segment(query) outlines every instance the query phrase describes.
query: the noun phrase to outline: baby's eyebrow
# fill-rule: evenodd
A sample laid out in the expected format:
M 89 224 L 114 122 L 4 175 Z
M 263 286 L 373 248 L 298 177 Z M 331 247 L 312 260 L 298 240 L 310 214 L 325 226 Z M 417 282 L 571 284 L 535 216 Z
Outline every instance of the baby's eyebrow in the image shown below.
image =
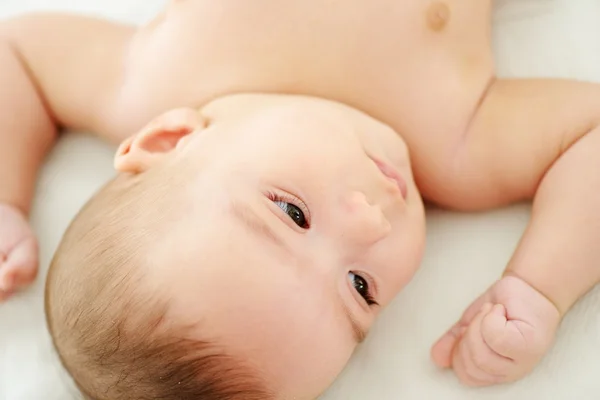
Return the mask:
M 233 201 L 230 208 L 232 213 L 237 219 L 241 221 L 246 228 L 253 233 L 271 242 L 275 245 L 285 250 L 288 254 L 293 254 L 287 243 L 278 235 L 270 225 L 263 220 L 251 206 L 244 202 L 239 202 Z

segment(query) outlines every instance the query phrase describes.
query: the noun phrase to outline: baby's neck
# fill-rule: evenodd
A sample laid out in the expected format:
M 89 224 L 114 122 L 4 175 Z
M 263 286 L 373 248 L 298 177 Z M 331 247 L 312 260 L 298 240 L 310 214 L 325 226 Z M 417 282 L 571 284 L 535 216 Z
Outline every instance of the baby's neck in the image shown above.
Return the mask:
M 255 93 L 245 93 L 243 94 L 227 95 L 216 98 L 201 108 L 199 112 L 209 120 L 218 119 L 222 121 L 230 119 L 236 120 L 265 108 L 274 108 L 282 106 L 292 105 L 306 107 L 313 109 L 318 108 L 331 112 L 344 113 L 348 118 L 353 119 L 362 114 L 360 110 L 345 104 L 322 98 L 310 96 Z

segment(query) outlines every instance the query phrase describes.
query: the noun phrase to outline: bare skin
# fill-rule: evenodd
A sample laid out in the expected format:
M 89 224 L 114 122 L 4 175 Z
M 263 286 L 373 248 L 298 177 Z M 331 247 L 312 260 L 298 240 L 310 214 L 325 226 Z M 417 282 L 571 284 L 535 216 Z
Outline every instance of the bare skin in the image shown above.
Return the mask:
M 19 247 L 33 240 L 23 217 L 29 210 L 36 173 L 56 138 L 58 127 L 90 130 L 113 142 L 122 142 L 152 119 L 176 107 L 202 108 L 215 99 L 238 93 L 289 93 L 325 98 L 353 107 L 389 125 L 404 139 L 410 150 L 416 184 L 425 199 L 452 209 L 481 210 L 533 198 L 533 218 L 503 278 L 469 308 L 461 320 L 432 350 L 436 364 L 454 368 L 463 383 L 475 386 L 516 380 L 528 374 L 549 347 L 561 319 L 573 304 L 600 280 L 600 271 L 595 262 L 600 256 L 600 249 L 592 243 L 600 236 L 600 216 L 597 212 L 600 176 L 596 154 L 600 144 L 600 85 L 562 80 L 497 80 L 490 46 L 491 0 L 340 2 L 322 0 L 241 2 L 237 1 L 175 0 L 155 21 L 139 29 L 86 18 L 62 15 L 36 15 L 17 18 L 0 24 L 0 125 L 0 201 L 11 219 L 2 228 L 0 245 L 7 261 L 0 265 L 0 288 L 4 298 L 31 281 L 37 268 L 37 250 L 33 247 L 27 261 L 16 262 Z

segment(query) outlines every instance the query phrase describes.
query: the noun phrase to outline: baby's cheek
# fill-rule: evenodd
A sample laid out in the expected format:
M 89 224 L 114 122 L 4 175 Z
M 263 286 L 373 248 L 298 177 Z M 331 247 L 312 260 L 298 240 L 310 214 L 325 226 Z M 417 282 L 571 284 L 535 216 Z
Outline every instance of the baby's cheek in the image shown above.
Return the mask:
M 414 277 L 422 262 L 424 250 L 424 242 L 405 236 L 397 238 L 383 250 L 379 256 L 381 261 L 379 264 L 382 266 L 377 273 L 382 285 L 380 289 L 381 295 L 380 301 L 386 304 L 391 301 L 399 292 L 405 288 Z
M 289 338 L 294 337 L 294 340 L 284 341 L 281 346 L 272 346 L 270 354 L 264 354 L 272 360 L 277 359 L 281 360 L 280 368 L 276 368 L 272 375 L 286 396 L 280 398 L 299 399 L 314 399 L 330 386 L 349 361 L 355 347 L 346 325 L 337 323 L 341 320 L 339 316 L 325 315 L 320 315 L 319 323 L 303 327 L 299 326 L 295 332 L 290 332 Z
M 380 296 L 378 300 L 380 304 L 384 306 L 390 303 L 410 282 L 414 277 L 416 269 L 411 266 L 405 265 L 404 266 L 400 261 L 396 266 L 388 268 L 384 273 L 380 274 L 383 287 L 380 288 Z

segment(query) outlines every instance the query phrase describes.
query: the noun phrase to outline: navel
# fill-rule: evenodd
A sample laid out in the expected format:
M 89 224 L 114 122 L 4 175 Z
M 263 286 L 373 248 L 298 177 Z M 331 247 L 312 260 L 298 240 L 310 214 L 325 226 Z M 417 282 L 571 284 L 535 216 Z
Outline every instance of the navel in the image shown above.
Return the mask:
M 427 23 L 429 28 L 435 32 L 439 32 L 443 30 L 447 25 L 450 19 L 450 8 L 445 2 L 441 1 L 435 1 L 428 7 L 427 14 Z

